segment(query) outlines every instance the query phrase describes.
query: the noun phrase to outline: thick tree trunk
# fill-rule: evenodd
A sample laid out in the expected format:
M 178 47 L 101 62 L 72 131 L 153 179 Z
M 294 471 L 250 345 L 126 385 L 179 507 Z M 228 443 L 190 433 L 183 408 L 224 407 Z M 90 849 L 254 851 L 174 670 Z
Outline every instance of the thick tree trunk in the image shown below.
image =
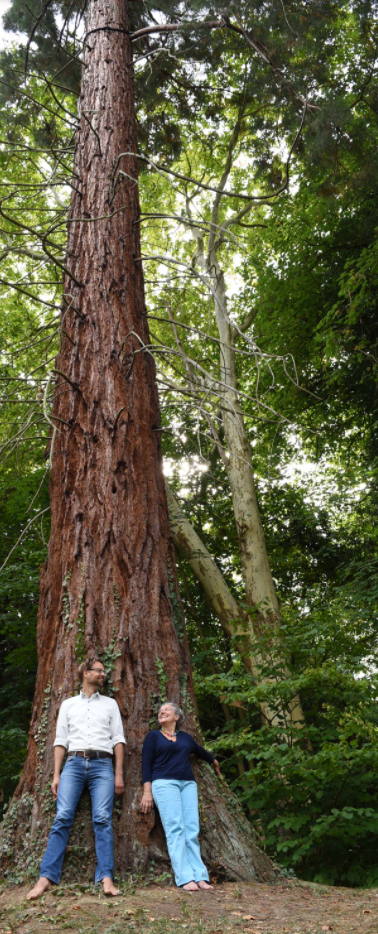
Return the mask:
M 46 566 L 42 568 L 38 625 L 39 664 L 27 762 L 3 828 L 3 864 L 36 869 L 51 821 L 52 804 L 50 791 L 56 718 L 61 701 L 77 690 L 77 664 L 93 647 L 100 653 L 111 676 L 110 683 L 122 712 L 127 740 L 126 789 L 116 819 L 116 851 L 119 870 L 146 868 L 149 857 L 167 866 L 166 848 L 160 825 L 139 812 L 141 745 L 161 701 L 167 697 L 187 708 L 187 729 L 197 732 L 190 664 L 178 594 L 160 453 L 160 419 L 153 359 L 140 348 L 149 341 L 139 244 L 139 213 L 136 160 L 125 153 L 136 152 L 132 58 L 126 0 L 89 0 L 86 41 L 68 235 L 61 349 L 56 365 L 57 377 L 52 419 L 57 428 L 51 451 L 51 534 Z M 206 767 L 198 770 L 201 789 L 203 850 L 210 865 L 230 878 L 260 878 L 273 875 L 269 861 L 257 850 L 250 829 L 234 804 L 227 808 L 227 794 Z M 92 874 L 93 864 L 89 814 L 84 801 L 71 841 L 65 871 L 75 859 Z M 13 833 L 13 853 L 6 848 Z

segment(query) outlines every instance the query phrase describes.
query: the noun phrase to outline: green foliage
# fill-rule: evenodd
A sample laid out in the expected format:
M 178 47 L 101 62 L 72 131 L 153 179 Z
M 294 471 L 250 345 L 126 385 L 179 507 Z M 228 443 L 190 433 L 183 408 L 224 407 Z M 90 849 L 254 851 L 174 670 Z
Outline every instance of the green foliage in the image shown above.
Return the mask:
M 348 583 L 334 589 L 326 601 L 316 599 L 307 612 L 295 613 L 287 608 L 282 627 L 282 660 L 289 669 L 289 675 L 283 676 L 276 655 L 270 658 L 270 639 L 256 640 L 257 652 L 264 657 L 258 683 L 244 671 L 234 648 L 232 666 L 220 674 L 206 675 L 203 666 L 196 670 L 196 691 L 201 710 L 216 700 L 243 709 L 244 719 L 219 726 L 215 734 L 206 715 L 213 749 L 223 761 L 223 768 L 237 794 L 251 815 L 268 851 L 285 867 L 292 868 L 303 878 L 329 884 L 376 885 L 378 877 L 378 861 L 375 856 L 378 827 L 378 794 L 376 780 L 378 761 L 378 716 L 376 708 L 377 676 L 371 662 L 376 656 L 378 625 L 377 599 L 378 593 L 377 562 L 372 568 L 367 566 L 348 568 Z M 299 693 L 306 721 L 299 729 L 287 729 L 286 714 Z M 262 702 L 280 712 L 277 722 L 263 725 L 256 722 L 255 708 Z M 245 763 L 245 771 L 237 776 L 236 765 L 238 759 Z
M 166 685 L 169 680 L 169 676 L 167 674 L 165 670 L 163 661 L 157 656 L 155 656 L 155 663 L 158 680 L 159 684 L 159 688 L 160 704 L 161 704 L 167 701 L 166 689 Z
M 110 642 L 103 652 L 102 652 L 100 657 L 105 669 L 106 679 L 106 693 L 110 696 L 114 696 L 114 694 L 119 688 L 114 687 L 112 677 L 115 665 L 116 659 L 122 655 L 121 650 L 117 641 L 116 633 L 114 627 Z
M 62 583 L 62 620 L 65 632 L 71 627 L 70 620 L 70 606 L 69 593 L 68 588 L 70 579 L 72 572 L 72 568 L 69 568 Z
M 177 592 L 176 582 L 169 567 L 168 569 L 168 578 L 169 594 L 174 624 L 177 635 L 180 641 L 182 641 L 184 634 L 184 622 L 182 609 L 179 596 Z
M 48 532 L 48 523 L 45 519 L 45 531 L 42 539 L 39 522 L 31 526 L 27 536 L 18 545 L 0 576 L 0 808 L 4 808 L 12 793 L 24 762 L 37 664 L 36 637 L 36 622 L 38 602 L 39 568 L 46 556 L 45 536 Z M 4 562 L 11 549 L 17 542 L 33 511 L 36 515 L 48 502 L 46 485 L 40 486 L 45 471 L 32 470 L 26 472 L 8 471 L 2 479 L 0 486 L 0 562 Z M 39 488 L 39 493 L 29 514 L 25 514 Z
M 81 575 L 82 583 L 77 616 L 75 622 L 76 627 L 75 646 L 75 657 L 78 665 L 85 656 L 85 607 L 84 603 L 85 589 L 85 564 L 82 562 L 81 569 Z
M 318 327 L 318 341 L 324 346 L 325 360 L 325 376 L 330 385 L 335 387 L 335 392 L 342 391 L 345 384 L 354 383 L 356 387 L 354 391 L 373 401 L 377 376 L 377 347 L 378 251 L 377 230 L 373 230 L 373 242 L 356 257 L 347 260 L 340 281 L 338 300 L 325 316 Z

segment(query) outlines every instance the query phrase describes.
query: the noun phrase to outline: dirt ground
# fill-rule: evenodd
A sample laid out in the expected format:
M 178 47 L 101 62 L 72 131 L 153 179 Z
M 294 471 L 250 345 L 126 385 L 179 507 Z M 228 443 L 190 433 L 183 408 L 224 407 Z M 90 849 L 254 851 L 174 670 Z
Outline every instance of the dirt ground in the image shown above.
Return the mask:
M 87 887 L 87 891 L 79 891 L 71 886 L 60 886 L 37 903 L 28 903 L 26 899 L 27 887 L 17 886 L 2 889 L 0 896 L 0 934 L 60 934 L 64 931 L 74 931 L 78 934 L 188 934 L 288 934 L 321 934 L 328 931 L 336 934 L 378 934 L 378 890 L 357 890 L 334 888 L 295 881 L 272 884 L 218 884 L 212 892 L 188 893 L 169 886 L 154 885 L 139 887 L 123 885 L 121 894 L 113 899 L 107 899 L 93 888 Z

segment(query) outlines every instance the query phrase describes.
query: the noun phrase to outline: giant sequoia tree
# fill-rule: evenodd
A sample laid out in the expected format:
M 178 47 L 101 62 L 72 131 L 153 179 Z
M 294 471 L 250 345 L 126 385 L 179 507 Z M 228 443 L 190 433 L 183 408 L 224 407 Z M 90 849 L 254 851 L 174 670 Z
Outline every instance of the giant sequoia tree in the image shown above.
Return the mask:
M 160 419 L 153 357 L 142 349 L 149 342 L 139 241 L 139 220 L 132 56 L 126 0 L 91 0 L 87 8 L 84 63 L 78 109 L 79 123 L 76 139 L 61 320 L 61 345 L 54 369 L 55 383 L 49 450 L 51 465 L 51 532 L 47 561 L 41 572 L 37 641 L 39 663 L 27 761 L 3 832 L 6 845 L 11 822 L 17 814 L 13 857 L 20 858 L 27 833 L 28 847 L 43 842 L 50 820 L 48 804 L 55 722 L 60 702 L 77 689 L 77 664 L 85 650 L 96 649 L 106 661 L 123 717 L 127 740 L 126 789 L 119 815 L 117 837 L 118 864 L 121 869 L 144 867 L 149 856 L 164 858 L 164 841 L 152 818 L 139 814 L 140 755 L 143 738 L 161 700 L 166 696 L 186 707 L 189 729 L 197 731 L 189 657 L 178 595 L 160 453 Z M 255 878 L 271 871 L 269 861 L 258 851 L 247 828 L 228 811 L 225 797 L 210 774 L 200 774 L 204 814 L 203 829 L 205 857 L 232 878 Z M 5 865 L 11 859 L 4 845 Z

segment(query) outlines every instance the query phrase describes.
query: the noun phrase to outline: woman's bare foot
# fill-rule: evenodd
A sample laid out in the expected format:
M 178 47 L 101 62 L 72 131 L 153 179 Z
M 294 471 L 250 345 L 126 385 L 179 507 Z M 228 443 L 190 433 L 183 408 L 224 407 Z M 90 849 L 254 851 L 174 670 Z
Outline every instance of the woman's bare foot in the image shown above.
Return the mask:
M 52 884 L 48 878 L 44 877 L 40 877 L 34 888 L 28 892 L 27 897 L 28 900 L 33 900 L 41 897 L 44 893 L 50 889 Z
M 109 877 L 104 877 L 102 881 L 103 881 L 103 886 L 104 894 L 108 896 L 117 896 L 119 893 L 119 889 L 116 888 L 111 878 Z
M 187 891 L 194 892 L 194 891 L 198 891 L 198 885 L 193 881 L 183 884 L 182 888 Z
M 214 886 L 203 880 L 197 883 L 198 888 L 201 889 L 212 889 L 214 888 Z

